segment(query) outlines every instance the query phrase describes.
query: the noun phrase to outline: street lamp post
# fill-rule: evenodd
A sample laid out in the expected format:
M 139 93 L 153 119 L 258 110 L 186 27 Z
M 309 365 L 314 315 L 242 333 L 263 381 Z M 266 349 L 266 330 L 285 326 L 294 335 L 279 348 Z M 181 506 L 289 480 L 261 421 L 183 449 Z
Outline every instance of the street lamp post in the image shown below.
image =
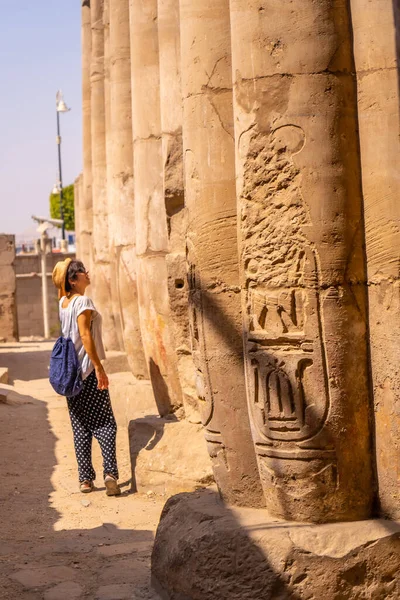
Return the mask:
M 57 136 L 56 140 L 58 149 L 58 181 L 57 186 L 59 194 L 60 210 L 60 217 L 62 221 L 62 246 L 64 250 L 66 245 L 65 240 L 65 223 L 64 219 L 63 198 L 62 170 L 61 151 L 61 144 L 60 121 L 60 113 L 64 113 L 70 110 L 66 105 L 64 101 L 62 92 L 63 91 L 59 90 L 56 95 L 56 104 L 57 126 Z

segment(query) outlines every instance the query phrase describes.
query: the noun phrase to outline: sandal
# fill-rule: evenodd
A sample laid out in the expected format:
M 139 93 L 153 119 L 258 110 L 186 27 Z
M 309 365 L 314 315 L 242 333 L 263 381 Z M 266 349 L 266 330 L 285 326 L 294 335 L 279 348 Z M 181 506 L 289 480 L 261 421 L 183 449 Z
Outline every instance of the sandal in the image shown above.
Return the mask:
M 111 474 L 107 474 L 104 480 L 104 481 L 106 488 L 106 495 L 109 496 L 117 496 L 121 494 L 121 490 L 117 482 L 117 478 Z
M 80 491 L 80 492 L 85 493 L 89 493 L 93 491 L 93 481 L 89 480 L 85 480 L 85 481 L 80 482 L 80 487 L 79 485 Z

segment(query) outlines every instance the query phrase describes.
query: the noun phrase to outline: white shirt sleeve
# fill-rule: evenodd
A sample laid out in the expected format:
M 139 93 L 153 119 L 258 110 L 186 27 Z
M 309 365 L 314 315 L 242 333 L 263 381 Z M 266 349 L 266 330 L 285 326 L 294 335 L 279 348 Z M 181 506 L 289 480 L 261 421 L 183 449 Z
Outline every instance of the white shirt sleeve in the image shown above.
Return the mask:
M 91 310 L 95 312 L 97 312 L 94 305 L 93 300 L 85 296 L 81 296 L 81 297 L 77 299 L 75 307 L 76 317 L 76 318 L 85 311 L 87 310 Z

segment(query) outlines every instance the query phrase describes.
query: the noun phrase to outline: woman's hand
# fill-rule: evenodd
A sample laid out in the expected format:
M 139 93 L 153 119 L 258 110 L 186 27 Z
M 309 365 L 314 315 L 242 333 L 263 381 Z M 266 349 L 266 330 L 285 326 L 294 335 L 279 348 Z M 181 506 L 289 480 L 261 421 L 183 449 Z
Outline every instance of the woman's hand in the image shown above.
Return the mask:
M 109 388 L 109 381 L 104 369 L 104 368 L 101 364 L 101 366 L 95 368 L 96 375 L 98 382 L 98 389 L 100 390 L 104 390 Z

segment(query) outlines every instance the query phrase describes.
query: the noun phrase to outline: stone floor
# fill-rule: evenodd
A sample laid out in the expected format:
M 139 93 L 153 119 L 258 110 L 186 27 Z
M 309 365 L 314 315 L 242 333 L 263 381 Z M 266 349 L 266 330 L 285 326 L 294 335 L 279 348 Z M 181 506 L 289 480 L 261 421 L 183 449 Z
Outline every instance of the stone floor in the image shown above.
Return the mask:
M 155 600 L 160 597 L 150 587 L 150 557 L 155 531 L 163 503 L 155 498 L 129 493 L 130 470 L 127 431 L 120 427 L 118 442 L 118 452 L 123 494 L 118 498 L 106 497 L 101 477 L 97 480 L 98 490 L 85 496 L 77 492 L 76 469 L 70 426 L 65 400 L 54 394 L 47 381 L 47 368 L 51 343 L 36 341 L 26 341 L 19 344 L 0 344 L 0 367 L 7 366 L 12 387 L 8 390 L 7 403 L 0 403 L 0 456 L 1 466 L 0 505 L 1 522 L 0 563 L 0 597 L 4 600 L 73 600 L 83 598 L 106 600 L 134 599 Z M 96 441 L 94 447 L 95 467 L 101 476 L 101 460 Z

